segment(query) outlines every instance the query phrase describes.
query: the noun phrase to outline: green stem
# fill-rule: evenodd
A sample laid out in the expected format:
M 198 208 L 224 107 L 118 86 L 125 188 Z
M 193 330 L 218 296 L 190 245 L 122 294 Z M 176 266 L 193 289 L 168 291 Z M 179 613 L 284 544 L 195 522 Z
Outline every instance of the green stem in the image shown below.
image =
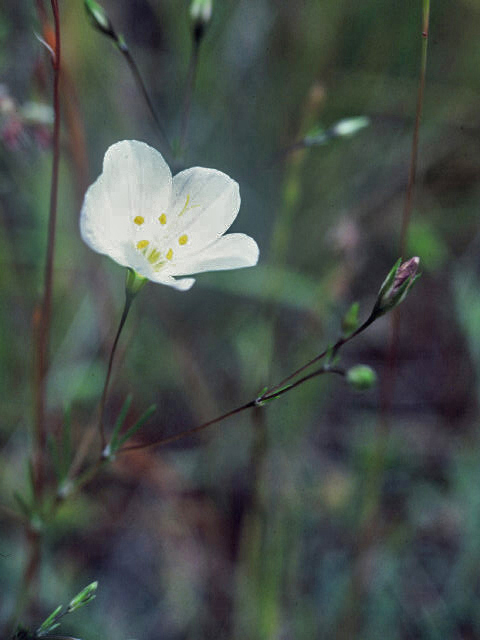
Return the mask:
M 332 347 L 326 349 L 286 377 L 278 383 L 266 391 L 259 399 L 264 400 L 269 399 L 271 394 L 282 387 L 283 387 L 294 378 L 321 360 L 330 352 L 332 353 L 332 358 L 339 350 L 339 349 L 361 333 L 372 324 L 376 317 L 372 314 L 358 329 L 348 336 L 340 338 Z
M 156 446 L 163 446 L 195 434 L 211 426 L 248 409 L 260 407 L 267 402 L 275 399 L 283 395 L 291 390 L 307 381 L 326 373 L 331 373 L 344 376 L 345 372 L 342 370 L 325 366 L 282 388 L 271 393 L 267 392 L 261 396 L 254 399 L 214 419 L 192 428 L 188 429 L 176 434 L 150 443 L 129 445 L 122 448 L 121 452 L 144 449 Z
M 385 374 L 382 379 L 382 385 L 380 391 L 380 412 L 373 461 L 366 482 L 366 488 L 361 512 L 355 552 L 356 562 L 353 572 L 343 618 L 348 622 L 336 637 L 341 639 L 353 637 L 358 631 L 362 606 L 363 584 L 360 577 L 362 560 L 377 535 L 377 520 L 381 498 L 382 481 L 385 465 L 385 459 L 390 431 L 389 414 L 394 392 L 396 366 L 399 340 L 400 318 L 400 308 L 394 308 L 391 318 L 390 336 Z M 420 124 L 423 106 L 427 61 L 427 51 L 429 27 L 430 0 L 423 0 L 422 37 L 422 47 L 415 122 L 412 143 L 409 174 L 403 213 L 400 240 L 400 255 L 404 256 L 406 251 L 409 225 L 411 218 L 419 142 Z
M 121 37 L 117 41 L 118 48 L 124 57 L 131 71 L 137 85 L 146 103 L 148 108 L 160 134 L 168 162 L 173 162 L 174 154 L 166 132 L 157 114 L 138 67 L 125 41 Z
M 104 422 L 107 394 L 112 371 L 114 358 L 121 333 L 126 321 L 134 296 L 127 291 L 126 295 L 124 308 L 122 314 L 115 338 L 112 347 L 109 359 L 106 377 L 100 402 L 99 423 L 99 429 L 101 440 L 101 451 L 104 452 L 106 445 L 106 440 Z
M 418 153 L 420 124 L 423 109 L 425 82 L 426 77 L 428 44 L 430 5 L 430 0 L 423 0 L 422 41 L 422 45 L 420 69 L 420 74 L 417 99 L 415 122 L 412 143 L 410 165 L 408 181 L 403 213 L 400 241 L 400 250 L 399 255 L 404 256 L 405 254 L 409 226 L 411 217 L 413 201 L 413 191 L 415 183 Z
M 193 34 L 192 43 L 192 50 L 189 63 L 183 110 L 180 141 L 179 148 L 181 157 L 184 155 L 185 150 L 192 103 L 195 87 L 196 78 L 198 66 L 201 38 L 197 38 Z

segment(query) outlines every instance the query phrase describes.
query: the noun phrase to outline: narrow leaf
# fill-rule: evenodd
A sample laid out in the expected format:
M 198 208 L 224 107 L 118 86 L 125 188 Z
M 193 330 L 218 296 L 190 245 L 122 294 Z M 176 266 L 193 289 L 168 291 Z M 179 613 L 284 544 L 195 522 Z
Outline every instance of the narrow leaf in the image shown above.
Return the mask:
M 47 633 L 58 626 L 60 625 L 56 622 L 63 607 L 60 604 L 42 623 L 36 632 L 37 636 L 43 635 Z
M 67 613 L 70 613 L 89 603 L 90 601 L 94 599 L 96 595 L 95 593 L 98 586 L 98 582 L 94 581 L 88 585 L 71 600 L 69 604 L 67 609 Z
M 24 498 L 19 492 L 16 491 L 13 493 L 13 497 L 17 503 L 19 507 L 21 512 L 28 518 L 30 518 L 32 510 L 32 508 Z
M 110 442 L 110 448 L 112 452 L 118 448 L 117 445 L 119 434 L 123 426 L 125 421 L 132 402 L 133 395 L 129 393 L 123 404 L 115 424 L 112 434 Z
M 157 409 L 156 405 L 152 405 L 146 410 L 133 426 L 129 428 L 125 434 L 120 439 L 115 449 L 117 450 L 128 440 L 133 437 L 136 433 L 143 425 L 153 414 Z

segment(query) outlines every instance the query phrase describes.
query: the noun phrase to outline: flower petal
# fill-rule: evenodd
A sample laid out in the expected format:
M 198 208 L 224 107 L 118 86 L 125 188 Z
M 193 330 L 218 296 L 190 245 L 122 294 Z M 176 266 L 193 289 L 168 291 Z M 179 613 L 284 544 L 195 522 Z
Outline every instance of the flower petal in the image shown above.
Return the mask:
M 173 178 L 173 191 L 170 207 L 171 223 L 166 230 L 168 235 L 168 239 L 174 246 L 178 245 L 178 238 L 182 237 L 186 240 L 182 244 L 181 255 L 185 257 L 202 249 L 221 237 L 231 225 L 237 216 L 240 205 L 239 185 L 224 173 L 211 169 L 196 167 L 181 172 Z
M 152 274 L 148 276 L 151 281 L 169 286 L 176 289 L 180 291 L 187 291 L 192 287 L 195 282 L 195 278 L 186 278 L 176 279 L 172 277 L 164 272 L 161 272 L 157 274 Z
M 95 251 L 108 255 L 121 264 L 129 265 L 126 254 L 126 248 L 140 231 L 134 223 L 135 216 L 140 216 L 146 221 L 147 225 L 167 207 L 171 197 L 172 181 L 170 170 L 159 152 L 142 142 L 125 140 L 110 146 L 105 155 L 102 174 L 90 187 L 85 196 L 80 219 L 80 227 L 82 238 Z
M 220 238 L 207 248 L 190 258 L 172 265 L 168 272 L 174 275 L 183 275 L 207 271 L 224 270 L 248 267 L 253 266 L 257 263 L 259 255 L 259 250 L 255 241 L 250 237 L 244 234 L 228 234 Z

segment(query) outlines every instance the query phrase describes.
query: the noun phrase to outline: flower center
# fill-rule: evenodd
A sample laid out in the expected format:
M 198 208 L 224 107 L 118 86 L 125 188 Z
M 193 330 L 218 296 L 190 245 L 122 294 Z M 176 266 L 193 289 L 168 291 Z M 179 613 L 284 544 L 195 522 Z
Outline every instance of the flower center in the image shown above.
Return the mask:
M 135 243 L 136 249 L 143 255 L 156 272 L 174 259 L 174 250 L 172 246 L 165 250 L 158 247 L 158 238 L 155 244 L 148 239 L 142 238 Z M 137 228 L 136 233 L 143 235 L 146 230 L 143 226 L 145 222 L 145 218 L 140 215 L 133 216 L 133 223 Z M 190 204 L 190 197 L 189 193 L 186 197 L 185 203 L 182 209 L 177 215 L 178 218 L 182 216 L 188 211 L 201 205 Z M 178 247 L 186 246 L 189 241 L 187 233 L 182 233 L 177 239 Z M 166 212 L 162 212 L 157 219 L 161 226 L 165 227 L 168 221 Z M 165 245 L 170 244 L 171 240 L 166 239 Z M 159 243 L 162 244 L 161 238 Z
M 174 252 L 172 247 L 169 248 L 164 255 L 158 247 L 151 245 L 150 241 L 146 239 L 142 239 L 136 243 L 136 249 L 145 256 L 148 262 L 153 266 L 155 271 L 160 270 L 167 262 L 172 260 L 174 256 Z M 188 238 L 187 234 L 182 234 L 178 239 L 179 246 L 185 246 L 188 242 Z

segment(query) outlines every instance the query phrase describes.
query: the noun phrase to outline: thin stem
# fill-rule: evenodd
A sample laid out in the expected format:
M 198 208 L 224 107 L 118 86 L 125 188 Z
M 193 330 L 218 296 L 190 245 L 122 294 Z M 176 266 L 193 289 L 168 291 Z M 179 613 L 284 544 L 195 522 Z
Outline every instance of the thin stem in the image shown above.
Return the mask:
M 57 0 L 50 0 L 54 19 L 55 45 L 52 59 L 53 71 L 53 108 L 54 112 L 52 169 L 50 191 L 50 200 L 43 298 L 34 318 L 35 330 L 34 403 L 33 460 L 34 477 L 33 486 L 35 503 L 41 507 L 45 483 L 45 453 L 47 437 L 45 416 L 46 410 L 46 387 L 48 368 L 48 354 L 52 299 L 57 209 L 58 179 L 60 152 L 60 82 L 61 56 L 60 19 Z M 14 614 L 15 619 L 28 603 L 31 588 L 38 575 L 41 559 L 41 534 L 30 525 L 27 529 L 28 560 L 25 568 Z M 44 30 L 46 27 L 46 15 L 42 3 L 36 2 Z
M 100 403 L 99 422 L 99 429 L 101 440 L 101 451 L 103 452 L 106 446 L 106 441 L 104 423 L 104 417 L 106 405 L 106 401 L 110 379 L 112 371 L 114 358 L 120 336 L 129 312 L 133 300 L 133 296 L 127 292 L 124 307 L 120 321 L 110 354 L 106 376 Z
M 372 314 L 358 329 L 348 336 L 340 338 L 333 346 L 326 349 L 309 361 L 283 379 L 260 396 L 261 400 L 269 399 L 270 394 L 283 387 L 294 378 L 322 359 L 331 351 L 333 357 L 339 350 L 339 349 L 365 330 L 376 319 Z
M 363 583 L 359 576 L 362 559 L 377 535 L 377 518 L 379 513 L 383 473 L 385 466 L 385 459 L 390 430 L 389 413 L 394 393 L 400 329 L 400 308 L 395 308 L 391 316 L 390 335 L 385 374 L 382 378 L 382 385 L 380 391 L 380 413 L 373 461 L 366 482 L 366 489 L 360 516 L 358 543 L 355 553 L 356 565 L 350 586 L 350 596 L 345 617 L 350 623 L 344 637 L 350 637 L 354 634 L 359 623 L 363 591 Z M 404 257 L 407 246 L 408 230 L 411 218 L 419 142 L 420 123 L 423 105 L 427 60 L 427 51 L 429 27 L 430 0 L 423 0 L 422 46 L 419 83 L 417 96 L 416 115 L 412 143 L 409 174 L 401 226 L 400 243 L 400 255 Z
M 214 419 L 192 428 L 156 441 L 144 444 L 134 444 L 123 447 L 120 451 L 122 452 L 150 448 L 156 446 L 163 446 L 197 433 L 211 426 L 251 408 L 256 408 L 260 407 L 267 402 L 275 399 L 294 389 L 307 381 L 326 373 L 331 373 L 344 376 L 345 372 L 341 369 L 324 366 L 296 381 L 278 390 L 271 393 L 267 393 L 260 397 L 258 397 L 245 404 L 238 407 Z
M 162 141 L 167 155 L 170 162 L 173 160 L 174 154 L 165 130 L 157 114 L 138 67 L 128 47 L 123 39 L 117 41 L 117 46 L 127 62 L 134 77 L 136 83 L 145 101 L 153 119 L 162 138 Z
M 27 531 L 27 539 L 29 550 L 29 555 L 19 592 L 16 598 L 16 603 L 13 611 L 5 626 L 8 631 L 13 630 L 18 623 L 19 618 L 26 607 L 28 605 L 31 585 L 38 574 L 41 558 L 41 536 L 39 532 L 29 528 Z
M 422 46 L 420 70 L 415 122 L 412 143 L 410 166 L 408 182 L 402 221 L 400 244 L 400 255 L 405 255 L 413 202 L 413 192 L 415 183 L 419 141 L 419 135 L 426 75 L 429 26 L 430 6 L 430 0 L 423 0 L 422 35 Z M 395 384 L 395 372 L 397 359 L 400 330 L 400 308 L 395 308 L 391 317 L 390 336 L 386 372 L 381 390 L 380 411 L 381 432 L 385 437 L 389 430 L 387 415 L 392 402 Z
M 413 191 L 415 183 L 418 153 L 420 124 L 423 107 L 425 82 L 426 76 L 429 26 L 430 0 L 423 0 L 423 7 L 422 36 L 422 45 L 420 69 L 420 74 L 417 99 L 415 122 L 412 143 L 410 165 L 408 181 L 403 213 L 400 241 L 400 255 L 404 256 L 405 254 L 408 232 L 411 217 L 413 201 Z
M 65 493 L 57 494 L 56 500 L 52 508 L 56 509 L 67 497 L 69 498 L 78 493 L 89 481 L 93 479 L 100 470 L 111 461 L 108 459 L 98 459 L 91 467 L 86 469 L 72 484 L 71 488 Z
M 257 399 L 254 400 L 227 412 L 218 417 L 200 425 L 165 438 L 149 443 L 124 446 L 120 451 L 123 452 L 132 450 L 143 449 L 155 446 L 166 445 L 189 436 L 197 433 L 209 427 L 246 410 L 247 409 L 257 406 Z
M 200 46 L 202 38 L 196 38 L 194 32 L 192 40 L 192 49 L 189 64 L 183 109 L 180 142 L 179 148 L 181 156 L 185 151 L 189 120 L 190 122 L 191 109 L 195 86 L 199 57 Z
M 51 4 L 55 23 L 55 50 L 53 60 L 53 69 L 54 73 L 53 92 L 54 123 L 53 132 L 53 153 L 50 195 L 50 201 L 43 297 L 38 316 L 38 322 L 35 370 L 35 398 L 34 457 L 35 479 L 35 491 L 37 500 L 41 498 L 45 481 L 44 458 L 44 453 L 46 445 L 46 427 L 45 422 L 46 400 L 46 384 L 48 368 L 48 354 L 52 299 L 55 244 L 57 212 L 58 178 L 60 151 L 60 93 L 59 89 L 60 77 L 61 46 L 60 39 L 60 20 L 57 0 L 52 0 Z

